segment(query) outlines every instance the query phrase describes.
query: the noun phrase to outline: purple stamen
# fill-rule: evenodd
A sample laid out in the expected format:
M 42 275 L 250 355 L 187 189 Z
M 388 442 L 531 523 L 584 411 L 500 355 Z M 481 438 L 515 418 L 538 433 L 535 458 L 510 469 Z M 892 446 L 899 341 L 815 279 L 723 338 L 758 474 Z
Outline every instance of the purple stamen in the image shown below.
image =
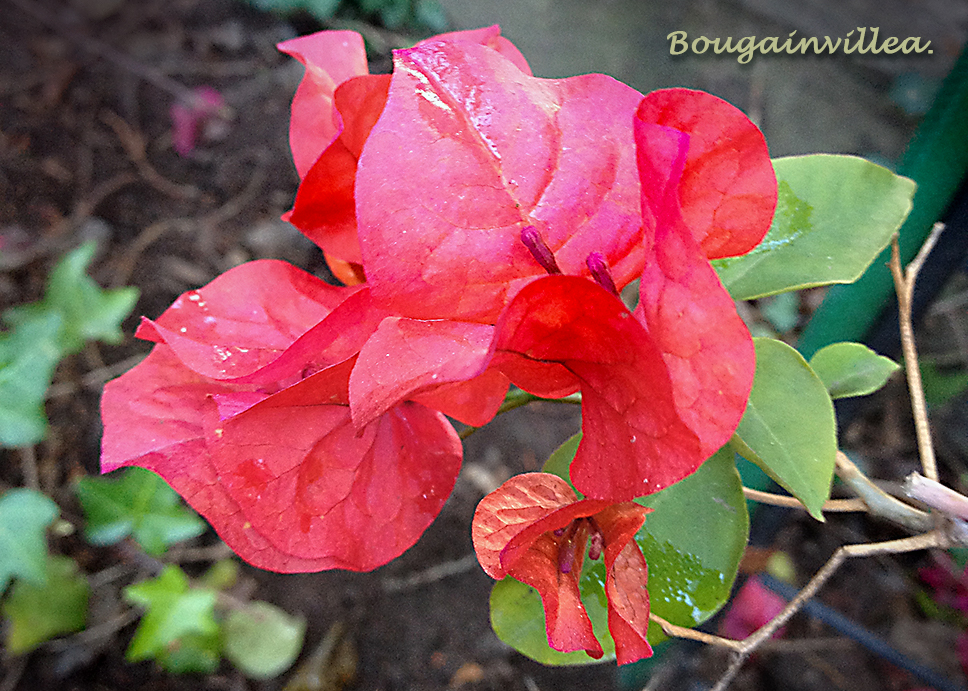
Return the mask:
M 546 272 L 553 275 L 563 273 L 557 264 L 553 253 L 534 226 L 529 225 L 523 228 L 521 232 L 521 241 L 528 249 L 537 262 L 546 270 Z
M 601 556 L 604 546 L 604 539 L 601 533 L 596 530 L 596 531 L 591 534 L 590 538 L 588 556 L 590 560 L 596 560 Z
M 559 552 L 559 571 L 565 574 L 569 573 L 574 565 L 575 555 L 574 546 L 568 541 Z
M 599 252 L 591 252 L 586 259 L 586 264 L 596 282 L 602 287 L 614 295 L 618 297 L 618 292 L 611 276 L 607 262 L 603 254 Z

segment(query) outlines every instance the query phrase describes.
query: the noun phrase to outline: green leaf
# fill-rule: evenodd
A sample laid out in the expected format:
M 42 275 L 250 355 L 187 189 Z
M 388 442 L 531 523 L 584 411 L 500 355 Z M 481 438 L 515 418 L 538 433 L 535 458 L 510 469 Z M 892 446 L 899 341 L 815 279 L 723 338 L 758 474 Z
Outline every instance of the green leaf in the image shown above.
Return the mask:
M 899 365 L 889 358 L 879 355 L 862 344 L 849 342 L 842 342 L 829 345 L 816 352 L 809 362 L 810 366 L 825 385 L 829 394 L 832 399 L 867 395 L 881 388 L 894 371 L 899 370 Z
M 770 231 L 759 245 L 746 255 L 712 261 L 725 287 L 735 299 L 750 299 L 808 287 L 855 281 L 887 245 L 910 211 L 916 184 L 862 158 L 834 155 L 810 155 L 775 159 L 774 166 L 779 183 L 777 211 Z
M 919 363 L 926 402 L 929 408 L 933 408 L 943 405 L 968 389 L 968 372 L 961 368 L 941 368 L 931 360 L 923 359 Z
M 69 557 L 53 556 L 47 562 L 47 581 L 45 585 L 37 585 L 24 580 L 17 581 L 2 606 L 2 611 L 8 622 L 6 641 L 7 650 L 11 653 L 18 654 L 30 651 L 45 641 L 58 635 L 83 629 L 86 624 L 89 587 L 85 578 L 77 573 L 77 564 Z
M 191 650 L 210 645 L 218 638 L 220 629 L 214 617 L 216 594 L 212 589 L 190 589 L 187 577 L 177 566 L 167 565 L 157 578 L 127 587 L 124 592 L 126 601 L 143 606 L 147 610 L 138 627 L 126 654 L 126 659 L 133 662 L 153 658 L 163 665 L 169 660 L 177 666 L 187 661 L 176 654 L 184 646 Z
M 641 504 L 653 508 L 637 538 L 649 565 L 649 589 L 652 611 L 678 626 L 693 627 L 707 620 L 726 603 L 748 540 L 749 522 L 744 496 L 732 449 L 726 446 L 705 462 L 697 472 L 669 488 L 639 500 Z M 650 626 L 649 639 L 654 644 L 666 638 L 655 624 Z
M 202 584 L 210 588 L 217 590 L 227 590 L 234 586 L 238 580 L 240 568 L 238 562 L 233 559 L 223 559 L 213 564 L 202 576 L 201 579 Z
M 48 552 L 45 531 L 53 522 L 59 513 L 57 505 L 42 493 L 29 489 L 16 489 L 6 492 L 0 499 L 0 594 L 4 591 L 12 577 L 21 578 L 41 587 L 47 583 Z
M 15 326 L 34 315 L 52 312 L 62 315 L 63 327 L 59 341 L 63 354 L 78 352 L 87 340 L 99 340 L 106 343 L 117 343 L 124 339 L 119 325 L 131 312 L 138 297 L 138 289 L 131 287 L 103 291 L 85 272 L 96 251 L 96 243 L 88 242 L 66 255 L 51 272 L 45 296 L 42 301 L 10 309 L 4 315 L 5 321 Z
M 837 450 L 836 427 L 833 406 L 824 384 L 795 349 L 775 339 L 757 338 L 755 342 L 757 363 L 753 387 L 745 414 L 730 443 L 740 455 L 757 464 L 773 479 L 803 503 L 815 518 L 823 520 L 820 508 L 829 497 Z
M 182 637 L 174 644 L 156 656 L 156 660 L 163 669 L 174 674 L 211 674 L 218 670 L 221 660 L 221 652 L 222 644 L 220 631 L 216 631 L 206 634 L 189 634 Z
M 799 295 L 791 292 L 768 297 L 760 300 L 757 304 L 762 315 L 778 333 L 786 333 L 796 327 L 800 319 L 800 302 Z
M 708 619 L 727 601 L 748 537 L 748 515 L 731 449 L 724 448 L 704 463 L 696 473 L 665 490 L 636 501 L 653 509 L 636 537 L 650 570 L 648 587 L 652 611 L 678 625 L 692 627 Z M 543 609 L 540 597 L 534 589 L 509 577 L 495 584 L 491 597 L 492 626 L 500 639 L 525 655 L 541 663 L 555 665 L 585 664 L 597 662 L 583 652 L 561 653 L 548 647 Z M 607 658 L 614 656 L 614 644 L 607 629 L 607 602 L 604 590 L 605 571 L 602 561 L 587 561 L 580 580 L 582 599 Z M 560 474 L 563 458 L 573 458 L 581 435 L 575 435 L 561 446 L 549 459 L 543 470 Z M 649 630 L 649 640 L 654 645 L 666 637 L 654 624 Z
M 8 309 L 3 314 L 4 322 L 13 328 L 0 334 L 0 444 L 7 446 L 23 446 L 39 442 L 45 434 L 47 422 L 44 412 L 43 401 L 58 363 L 65 355 L 79 351 L 87 340 L 95 339 L 112 343 L 122 340 L 120 324 L 133 308 L 138 296 L 137 288 L 127 288 L 104 291 L 84 273 L 95 252 L 95 243 L 87 243 L 64 257 L 51 272 L 44 300 Z
M 226 619 L 224 630 L 225 656 L 248 677 L 256 679 L 267 679 L 277 676 L 287 670 L 297 658 L 302 647 L 306 625 L 305 618 L 291 616 L 277 607 L 265 602 L 255 601 L 247 604 L 245 608 L 233 610 Z
M 43 312 L 24 318 L 17 328 L 0 334 L 0 445 L 12 447 L 32 445 L 42 440 L 46 433 L 47 423 L 44 407 L 44 400 L 55 370 L 63 354 L 59 345 L 63 321 L 57 312 Z
M 130 535 L 150 554 L 161 555 L 170 545 L 202 534 L 206 528 L 206 523 L 182 503 L 178 495 L 156 474 L 140 468 L 129 468 L 107 477 L 85 477 L 77 482 L 76 491 L 87 519 L 85 538 L 94 545 L 111 545 Z

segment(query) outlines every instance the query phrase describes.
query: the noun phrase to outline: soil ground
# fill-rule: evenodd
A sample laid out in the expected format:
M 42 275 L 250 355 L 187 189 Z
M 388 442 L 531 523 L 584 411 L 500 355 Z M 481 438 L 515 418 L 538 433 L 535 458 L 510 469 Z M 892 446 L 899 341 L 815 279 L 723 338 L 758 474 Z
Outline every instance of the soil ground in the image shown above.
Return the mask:
M 0 308 L 39 298 L 54 260 L 86 238 L 98 240 L 99 252 L 91 271 L 102 286 L 136 285 L 142 293 L 135 315 L 157 316 L 179 294 L 244 261 L 274 256 L 325 276 L 321 252 L 278 218 L 290 207 L 298 181 L 288 152 L 288 106 L 302 69 L 275 50 L 275 43 L 295 35 L 293 26 L 233 0 L 76 0 L 18 0 L 4 6 L 0 26 L 0 235 L 5 243 L 0 265 Z M 356 672 L 346 688 L 383 690 L 444 688 L 518 690 L 642 688 L 650 676 L 646 670 L 616 672 L 614 665 L 554 669 L 535 664 L 507 648 L 490 630 L 487 602 L 492 582 L 473 561 L 468 526 L 478 499 L 512 473 L 537 469 L 544 458 L 579 426 L 578 412 L 571 407 L 539 404 L 507 414 L 466 440 L 464 470 L 441 516 L 405 556 L 370 574 L 337 572 L 283 576 L 245 569 L 240 592 L 305 616 L 309 623 L 304 660 L 337 623 L 352 646 Z M 99 386 L 131 365 L 149 346 L 132 338 L 120 346 L 92 346 L 61 365 L 48 406 L 51 435 L 30 454 L 0 449 L 0 490 L 24 484 L 23 464 L 36 464 L 41 489 L 57 500 L 68 520 L 80 520 L 70 483 L 99 469 Z M 49 644 L 25 658 L 5 657 L 0 668 L 1 691 L 37 689 L 280 689 L 288 679 L 252 682 L 225 664 L 216 675 L 179 677 L 165 674 L 149 663 L 131 665 L 122 658 L 134 626 L 129 624 L 101 637 Z M 955 628 L 926 620 L 915 605 L 917 558 L 850 563 L 823 592 L 826 602 L 963 683 L 954 653 Z M 790 643 L 761 653 L 736 681 L 735 689 L 908 689 L 917 686 L 911 677 L 805 616 L 789 626 Z M 847 437 L 864 450 L 879 477 L 897 481 L 913 468 L 914 451 L 903 387 L 893 385 L 873 399 Z M 770 547 L 791 554 L 801 583 L 843 542 L 900 536 L 896 531 L 860 518 L 833 518 L 824 526 L 785 512 Z M 75 557 L 95 580 L 91 624 L 115 621 L 121 611 L 119 592 L 145 565 L 130 549 L 94 549 L 70 536 L 52 539 L 53 548 Z M 207 133 L 188 158 L 177 155 L 171 146 L 170 84 L 213 86 L 225 96 L 234 116 L 220 131 Z M 655 671 L 652 689 L 701 689 L 714 680 L 726 662 L 716 651 L 679 647 Z M 954 433 L 945 461 L 949 475 L 965 470 L 964 455 Z M 930 629 L 940 642 L 918 651 L 915 644 L 928 639 Z M 219 548 L 210 535 L 193 546 Z M 959 407 L 948 411 L 958 429 Z M 134 316 L 124 326 L 129 335 L 137 324 Z M 300 688 L 340 689 L 333 683 Z M 371 29 L 391 43 L 394 35 Z

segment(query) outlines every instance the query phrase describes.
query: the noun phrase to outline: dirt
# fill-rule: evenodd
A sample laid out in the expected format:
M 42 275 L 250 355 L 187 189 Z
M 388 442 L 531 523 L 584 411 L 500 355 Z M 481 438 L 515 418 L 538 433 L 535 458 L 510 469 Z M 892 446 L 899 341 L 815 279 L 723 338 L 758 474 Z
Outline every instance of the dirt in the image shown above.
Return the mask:
M 0 28 L 0 235 L 5 241 L 0 277 L 0 308 L 39 298 L 53 261 L 84 239 L 97 239 L 99 252 L 91 271 L 102 286 L 135 285 L 142 293 L 134 314 L 157 316 L 181 293 L 248 259 L 281 258 L 326 277 L 322 253 L 278 217 L 291 206 L 298 180 L 288 151 L 288 105 L 302 70 L 273 46 L 296 33 L 292 25 L 233 0 L 75 0 L 16 0 L 4 6 Z M 512 473 L 535 469 L 560 442 L 579 428 L 577 409 L 543 404 L 511 412 L 466 440 L 464 469 L 451 499 L 424 537 L 398 560 L 370 574 L 335 572 L 282 576 L 245 568 L 242 594 L 272 602 L 309 620 L 304 660 L 336 624 L 355 650 L 356 672 L 349 689 L 490 689 L 501 690 L 642 688 L 649 674 L 618 673 L 613 665 L 552 669 L 530 662 L 501 643 L 489 627 L 488 598 L 492 582 L 473 561 L 468 527 L 478 499 Z M 57 500 L 67 520 L 80 521 L 70 484 L 78 477 L 98 472 L 100 433 L 98 407 L 100 386 L 148 350 L 148 344 L 130 338 L 121 346 L 92 345 L 60 366 L 48 408 L 52 431 L 33 459 L 12 450 L 0 450 L 0 490 L 25 484 L 24 463 L 35 463 L 41 489 Z M 25 658 L 5 657 L 0 668 L 0 689 L 279 689 L 287 677 L 255 683 L 225 664 L 216 675 L 179 677 L 163 673 L 150 663 L 130 664 L 122 658 L 135 626 L 129 623 L 104 636 L 49 644 Z M 748 667 L 735 689 L 911 688 L 911 677 L 885 672 L 885 664 L 843 640 L 804 654 L 764 653 Z M 116 622 L 120 589 L 146 565 L 131 549 L 94 549 L 69 536 L 52 538 L 52 548 L 74 556 L 95 582 L 92 617 Z M 851 578 L 904 584 L 896 597 L 853 598 L 849 577 L 840 578 L 826 590 L 852 615 L 887 632 L 892 621 L 913 617 L 911 561 L 878 574 L 877 566 L 851 566 Z M 178 87 L 212 86 L 224 96 L 233 115 L 222 126 L 202 137 L 187 158 L 172 150 L 169 110 Z M 805 519 L 793 519 L 780 533 L 775 544 L 793 554 L 800 575 L 809 575 L 843 540 L 897 535 L 854 519 L 832 520 L 833 530 L 821 530 Z M 726 660 L 713 650 L 687 655 L 681 651 L 670 656 L 664 688 L 701 688 L 721 670 Z M 904 392 L 888 392 L 870 415 L 866 430 L 874 429 Z M 903 427 L 889 436 L 885 456 L 909 451 L 910 431 Z M 831 635 L 803 618 L 791 628 L 805 636 Z M 124 323 L 125 334 L 133 334 L 137 316 Z M 218 546 L 211 534 L 194 546 Z M 104 574 L 117 566 L 122 576 L 111 581 Z M 205 568 L 206 559 L 185 565 L 189 570 Z M 394 35 L 372 30 L 392 43 Z

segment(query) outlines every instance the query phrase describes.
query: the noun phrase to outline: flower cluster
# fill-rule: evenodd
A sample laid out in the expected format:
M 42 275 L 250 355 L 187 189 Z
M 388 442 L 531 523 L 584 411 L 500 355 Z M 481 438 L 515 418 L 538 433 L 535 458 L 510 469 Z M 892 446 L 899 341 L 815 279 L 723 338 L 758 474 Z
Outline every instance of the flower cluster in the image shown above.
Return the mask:
M 571 468 L 571 482 L 587 498 L 578 502 L 559 478 L 529 475 L 514 488 L 555 499 L 508 531 L 495 529 L 503 497 L 485 499 L 475 518 L 475 538 L 491 531 L 478 553 L 488 573 L 535 583 L 545 601 L 550 640 L 555 647 L 601 653 L 571 605 L 587 539 L 604 553 L 613 594 L 625 601 L 610 608 L 610 626 L 625 662 L 648 654 L 644 636 L 648 610 L 644 559 L 630 538 L 645 518 L 631 499 L 658 491 L 690 474 L 731 436 L 745 409 L 755 368 L 752 340 L 707 260 L 747 253 L 767 232 L 776 202 L 776 181 L 762 134 L 741 112 L 714 96 L 681 88 L 642 94 L 602 74 L 553 80 L 534 78 L 520 53 L 494 27 L 433 37 L 395 55 L 393 75 L 368 75 L 362 39 L 352 32 L 325 32 L 279 45 L 307 66 L 293 103 L 290 140 L 301 183 L 288 220 L 318 244 L 342 286 L 332 286 L 280 261 L 245 263 L 179 299 L 156 320 L 144 320 L 136 335 L 156 344 L 146 361 L 105 387 L 102 469 L 138 464 L 159 473 L 203 515 L 238 554 L 258 567 L 288 572 L 336 568 L 367 570 L 388 562 L 413 544 L 443 507 L 461 465 L 461 446 L 448 417 L 479 427 L 495 415 L 511 383 L 542 398 L 582 392 L 583 439 Z M 630 312 L 618 293 L 638 279 L 638 306 Z

